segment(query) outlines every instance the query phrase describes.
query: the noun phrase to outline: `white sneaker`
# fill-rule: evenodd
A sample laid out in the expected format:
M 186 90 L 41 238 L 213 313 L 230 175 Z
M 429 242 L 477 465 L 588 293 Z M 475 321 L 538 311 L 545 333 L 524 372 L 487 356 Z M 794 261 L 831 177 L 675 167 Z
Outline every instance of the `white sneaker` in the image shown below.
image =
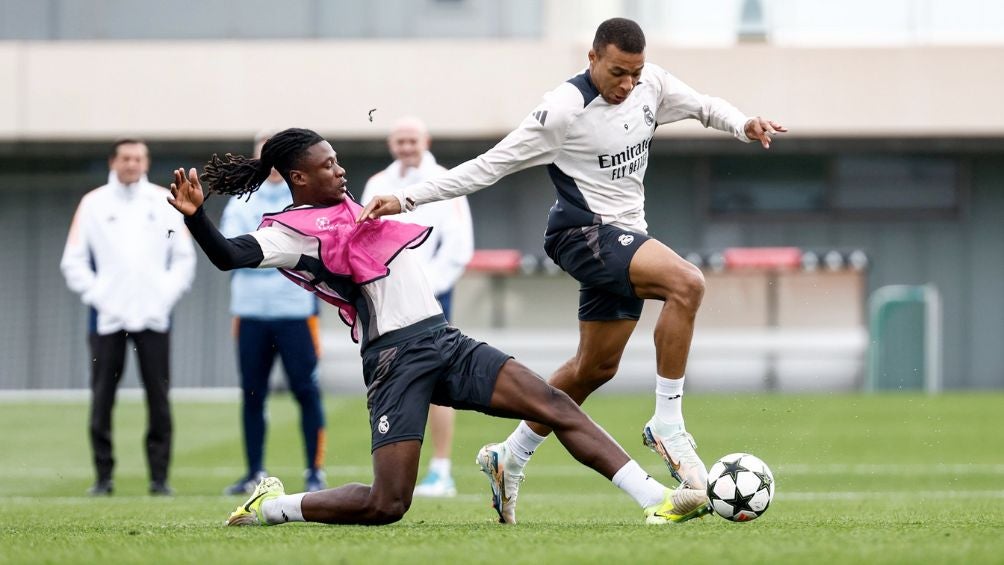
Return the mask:
M 653 418 L 645 426 L 643 430 L 643 443 L 662 457 L 673 477 L 680 482 L 682 487 L 702 490 L 707 488 L 707 470 L 704 464 L 696 453 L 696 443 L 690 433 L 681 430 L 666 437 L 661 437 L 657 434 Z
M 511 461 L 504 443 L 484 445 L 479 452 L 476 459 L 482 472 L 488 477 L 492 492 L 492 504 L 499 516 L 499 523 L 516 524 L 515 511 L 516 501 L 519 487 L 524 478 L 523 474 L 512 473 L 507 470 L 516 467 Z
M 457 493 L 454 480 L 449 476 L 430 471 L 422 481 L 415 488 L 414 495 L 419 497 L 446 498 L 455 497 Z

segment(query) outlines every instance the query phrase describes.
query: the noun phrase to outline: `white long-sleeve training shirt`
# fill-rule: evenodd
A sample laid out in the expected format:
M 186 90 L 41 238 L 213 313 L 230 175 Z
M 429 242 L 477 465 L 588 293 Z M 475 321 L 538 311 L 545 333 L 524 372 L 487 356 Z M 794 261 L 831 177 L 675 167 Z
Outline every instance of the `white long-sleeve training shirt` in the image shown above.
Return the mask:
M 648 233 L 644 212 L 644 177 L 654 132 L 658 126 L 686 119 L 698 119 L 704 126 L 724 131 L 745 142 L 750 141 L 743 132 L 747 117 L 726 101 L 699 93 L 660 67 L 646 62 L 639 82 L 624 102 L 615 105 L 607 103 L 600 95 L 586 70 L 545 95 L 542 102 L 518 127 L 487 152 L 454 168 L 442 175 L 394 192 L 404 210 L 427 203 L 469 194 L 495 183 L 504 176 L 537 165 L 547 165 L 551 179 L 557 190 L 557 200 L 550 210 L 547 233 L 571 227 L 599 224 L 607 224 L 639 233 Z
M 418 260 L 433 291 L 437 296 L 451 290 L 462 275 L 473 254 L 474 242 L 470 208 L 466 197 L 462 196 L 448 201 L 431 202 L 399 220 L 433 227 L 428 240 L 412 252 Z M 432 154 L 426 151 L 418 168 L 407 168 L 402 176 L 402 163 L 396 160 L 385 169 L 369 179 L 360 202 L 364 205 L 376 195 L 391 194 L 406 187 L 444 174 L 447 170 L 438 164 Z
M 168 190 L 150 183 L 144 178 L 130 185 L 122 185 L 113 172 L 108 184 L 90 191 L 82 198 L 73 218 L 60 266 L 70 289 L 81 294 L 82 302 L 97 310 L 97 332 L 103 335 L 121 331 L 168 331 L 171 309 L 193 281 L 196 261 L 191 237 L 180 214 L 167 203 Z

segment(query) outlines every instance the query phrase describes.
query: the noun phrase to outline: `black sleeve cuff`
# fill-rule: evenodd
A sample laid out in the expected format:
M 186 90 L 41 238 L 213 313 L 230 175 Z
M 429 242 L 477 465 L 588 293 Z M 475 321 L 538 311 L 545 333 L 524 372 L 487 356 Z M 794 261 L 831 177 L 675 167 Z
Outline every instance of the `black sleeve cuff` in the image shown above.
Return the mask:
M 218 269 L 226 271 L 237 268 L 258 267 L 264 259 L 261 247 L 253 237 L 247 234 L 228 239 L 221 234 L 205 212 L 204 207 L 199 207 L 193 215 L 185 217 L 185 223 L 194 239 L 203 250 L 209 259 Z

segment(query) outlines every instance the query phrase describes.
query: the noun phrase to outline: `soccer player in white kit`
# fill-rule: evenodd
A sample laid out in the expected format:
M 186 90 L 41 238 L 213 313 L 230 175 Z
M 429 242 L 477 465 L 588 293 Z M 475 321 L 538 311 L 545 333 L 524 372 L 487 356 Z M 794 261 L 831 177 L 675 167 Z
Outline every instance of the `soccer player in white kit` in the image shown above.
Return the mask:
M 708 473 L 684 424 L 681 407 L 685 372 L 695 318 L 706 286 L 701 271 L 662 243 L 648 236 L 644 210 L 644 177 L 653 136 L 657 126 L 691 118 L 745 142 L 758 140 L 766 150 L 774 134 L 787 130 L 778 123 L 758 117 L 749 118 L 726 101 L 699 93 L 665 70 L 644 60 L 645 37 L 637 22 L 617 17 L 599 25 L 588 58 L 590 67 L 545 95 L 542 102 L 518 127 L 487 152 L 450 170 L 447 174 L 369 202 L 359 220 L 399 213 L 429 202 L 465 195 L 491 185 L 510 173 L 545 164 L 558 194 L 549 213 L 544 249 L 557 264 L 580 282 L 579 345 L 576 354 L 552 375 L 548 382 L 580 403 L 615 374 L 627 342 L 639 318 L 644 298 L 664 302 L 655 330 L 657 368 L 655 413 L 643 427 L 643 441 L 664 459 L 672 475 L 685 487 L 704 489 Z M 516 497 L 525 464 L 551 430 L 537 423 L 522 422 L 505 442 L 484 446 L 477 458 L 495 488 L 506 493 L 500 515 L 503 521 L 514 522 Z M 490 459 L 498 459 L 500 469 L 491 468 Z

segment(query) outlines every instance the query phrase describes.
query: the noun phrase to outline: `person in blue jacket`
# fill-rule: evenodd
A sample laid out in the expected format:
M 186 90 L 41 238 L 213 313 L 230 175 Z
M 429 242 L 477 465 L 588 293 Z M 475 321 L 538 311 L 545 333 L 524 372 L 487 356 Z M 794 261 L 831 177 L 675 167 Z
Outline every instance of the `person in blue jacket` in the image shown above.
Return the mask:
M 247 473 L 223 490 L 227 495 L 241 495 L 251 493 L 259 481 L 267 475 L 264 465 L 264 448 L 267 424 L 265 411 L 269 388 L 269 379 L 276 356 L 280 358 L 292 393 L 300 407 L 302 431 L 305 449 L 305 491 L 314 492 L 326 488 L 324 471 L 325 421 L 317 375 L 319 344 L 316 298 L 302 290 L 276 270 L 241 269 L 234 272 L 231 282 L 231 312 L 234 317 L 234 329 L 243 397 L 242 406 L 243 436 Z M 229 237 L 255 231 L 265 213 L 281 211 L 292 203 L 290 189 L 274 168 L 261 187 L 249 198 L 233 197 L 226 206 L 221 223 L 221 232 Z M 255 136 L 255 156 L 260 155 L 261 148 L 273 132 L 266 130 Z

